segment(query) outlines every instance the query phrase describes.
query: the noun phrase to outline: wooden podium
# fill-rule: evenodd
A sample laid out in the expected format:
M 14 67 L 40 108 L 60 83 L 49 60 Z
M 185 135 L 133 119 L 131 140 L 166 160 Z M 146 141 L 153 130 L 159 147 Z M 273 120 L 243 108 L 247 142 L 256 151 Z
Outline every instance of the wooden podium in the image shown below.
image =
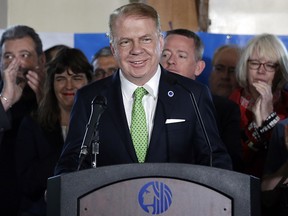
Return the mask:
M 260 182 L 257 178 L 247 175 L 227 170 L 210 167 L 196 165 L 165 163 L 146 163 L 142 164 L 132 164 L 109 166 L 93 169 L 89 169 L 53 177 L 48 179 L 47 202 L 47 216 L 135 216 L 154 215 L 173 216 L 177 215 L 182 216 L 249 216 L 255 216 L 260 215 Z

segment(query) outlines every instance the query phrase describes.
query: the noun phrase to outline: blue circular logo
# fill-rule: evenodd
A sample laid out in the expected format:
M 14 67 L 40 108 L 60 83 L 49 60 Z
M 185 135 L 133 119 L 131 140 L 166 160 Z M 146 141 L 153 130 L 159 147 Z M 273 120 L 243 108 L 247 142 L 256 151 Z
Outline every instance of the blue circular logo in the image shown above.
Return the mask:
M 138 197 L 138 201 L 143 210 L 148 213 L 153 215 L 157 215 L 162 213 L 168 210 L 172 203 L 172 193 L 170 189 L 167 185 L 162 182 L 154 181 L 152 181 L 147 183 L 143 186 L 139 192 Z

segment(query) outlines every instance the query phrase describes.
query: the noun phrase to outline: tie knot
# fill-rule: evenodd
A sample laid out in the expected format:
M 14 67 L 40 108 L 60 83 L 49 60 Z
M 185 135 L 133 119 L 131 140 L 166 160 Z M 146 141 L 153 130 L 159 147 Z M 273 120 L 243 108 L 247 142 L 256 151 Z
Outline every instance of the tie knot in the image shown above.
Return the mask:
M 137 87 L 137 88 L 134 92 L 135 101 L 136 100 L 142 100 L 143 96 L 147 94 L 148 93 L 144 87 Z

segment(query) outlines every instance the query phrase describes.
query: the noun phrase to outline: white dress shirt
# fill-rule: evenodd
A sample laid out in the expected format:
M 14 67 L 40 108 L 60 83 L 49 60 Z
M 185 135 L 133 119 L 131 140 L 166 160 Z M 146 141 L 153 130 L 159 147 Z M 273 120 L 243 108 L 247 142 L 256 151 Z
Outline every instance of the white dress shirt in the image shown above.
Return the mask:
M 147 90 L 148 94 L 147 94 L 143 97 L 142 101 L 145 111 L 146 117 L 146 121 L 149 134 L 149 144 L 150 140 L 154 122 L 154 116 L 158 97 L 159 79 L 160 81 L 161 69 L 159 65 L 158 66 L 157 70 L 155 74 L 147 83 L 142 86 L 143 87 Z M 122 94 L 125 112 L 129 128 L 131 127 L 131 122 L 133 103 L 134 100 L 133 95 L 134 92 L 138 86 L 132 83 L 126 79 L 122 73 L 121 68 L 120 70 L 120 77 Z

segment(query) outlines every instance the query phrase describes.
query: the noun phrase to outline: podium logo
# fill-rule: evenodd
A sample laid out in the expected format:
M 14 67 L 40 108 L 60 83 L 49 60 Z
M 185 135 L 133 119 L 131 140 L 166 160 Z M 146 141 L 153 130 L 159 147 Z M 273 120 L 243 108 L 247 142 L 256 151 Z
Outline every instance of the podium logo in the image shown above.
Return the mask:
M 167 185 L 162 182 L 154 181 L 153 181 L 146 183 L 140 190 L 138 196 L 138 201 L 142 209 L 146 212 L 153 215 L 157 215 L 162 213 L 168 210 L 172 203 L 172 193 L 170 189 Z

